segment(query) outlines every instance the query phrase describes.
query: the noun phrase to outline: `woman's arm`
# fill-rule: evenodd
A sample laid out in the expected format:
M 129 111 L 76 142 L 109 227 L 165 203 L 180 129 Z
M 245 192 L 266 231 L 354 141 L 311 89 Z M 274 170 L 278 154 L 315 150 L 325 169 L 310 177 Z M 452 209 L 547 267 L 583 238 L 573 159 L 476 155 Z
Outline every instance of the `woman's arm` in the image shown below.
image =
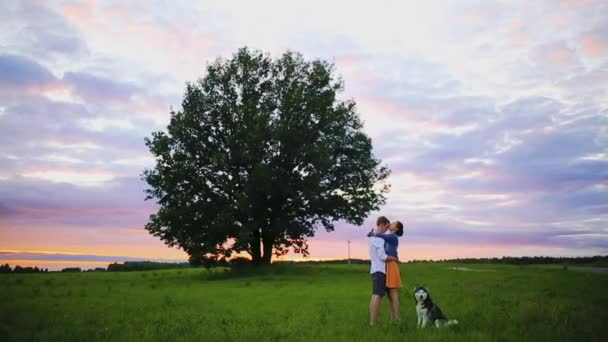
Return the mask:
M 383 239 L 386 241 L 390 240 L 391 239 L 391 235 L 395 237 L 396 239 L 396 235 L 392 233 L 387 234 L 383 233 L 378 233 L 373 230 L 369 232 L 367 236 L 370 237 L 378 237 Z
M 374 236 L 381 238 L 386 242 L 390 243 L 394 243 L 398 242 L 398 238 L 396 234 L 392 233 L 388 234 L 384 234 L 374 235 Z

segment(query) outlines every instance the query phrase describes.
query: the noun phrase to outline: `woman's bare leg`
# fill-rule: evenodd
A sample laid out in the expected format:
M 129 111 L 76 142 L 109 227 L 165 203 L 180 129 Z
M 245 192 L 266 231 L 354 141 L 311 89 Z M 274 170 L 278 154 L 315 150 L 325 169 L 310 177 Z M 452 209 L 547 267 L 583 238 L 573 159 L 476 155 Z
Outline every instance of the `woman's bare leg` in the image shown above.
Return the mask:
M 392 320 L 399 321 L 400 319 L 400 312 L 399 293 L 399 289 L 397 288 L 391 288 L 393 289 L 388 289 L 388 294 L 390 305 L 390 314 Z

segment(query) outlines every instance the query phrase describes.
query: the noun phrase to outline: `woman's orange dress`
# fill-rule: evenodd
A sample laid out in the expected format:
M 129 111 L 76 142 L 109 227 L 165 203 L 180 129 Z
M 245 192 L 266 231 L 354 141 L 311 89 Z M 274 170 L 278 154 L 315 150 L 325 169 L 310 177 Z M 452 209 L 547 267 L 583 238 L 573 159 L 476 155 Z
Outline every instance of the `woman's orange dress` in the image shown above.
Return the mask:
M 402 284 L 399 267 L 397 261 L 387 261 L 386 264 L 386 287 L 389 288 L 401 288 Z

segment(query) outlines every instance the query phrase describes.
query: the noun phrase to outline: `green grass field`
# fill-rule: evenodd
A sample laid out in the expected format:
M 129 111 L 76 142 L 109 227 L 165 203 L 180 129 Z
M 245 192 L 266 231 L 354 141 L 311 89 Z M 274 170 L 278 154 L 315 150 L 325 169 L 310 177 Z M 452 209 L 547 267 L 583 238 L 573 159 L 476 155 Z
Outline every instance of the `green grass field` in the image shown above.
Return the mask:
M 608 274 L 594 274 L 552 269 L 497 265 L 464 265 L 441 263 L 401 264 L 402 277 L 405 286 L 401 293 L 402 322 L 395 325 L 388 321 L 388 304 L 384 301 L 380 325 L 368 327 L 368 307 L 371 286 L 367 265 L 279 265 L 254 276 L 233 276 L 219 269 L 212 278 L 204 269 L 192 269 L 115 273 L 80 273 L 12 274 L 0 275 L 0 341 L 40 340 L 47 341 L 287 341 L 518 341 L 608 341 Z M 417 329 L 412 289 L 417 284 L 426 284 L 435 300 L 449 317 L 460 320 L 459 326 L 438 330 L 434 328 Z M 453 270 L 449 267 L 463 267 L 485 271 L 477 272 Z

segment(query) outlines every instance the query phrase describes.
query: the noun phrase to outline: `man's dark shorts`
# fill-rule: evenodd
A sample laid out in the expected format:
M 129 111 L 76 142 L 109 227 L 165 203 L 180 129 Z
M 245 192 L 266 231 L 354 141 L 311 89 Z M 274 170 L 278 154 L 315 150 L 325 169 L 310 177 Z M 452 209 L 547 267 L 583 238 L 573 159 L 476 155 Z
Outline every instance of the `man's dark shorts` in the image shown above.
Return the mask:
M 373 295 L 377 295 L 383 297 L 386 293 L 386 274 L 381 272 L 376 272 L 372 274 L 371 273 L 372 278 L 373 290 Z

